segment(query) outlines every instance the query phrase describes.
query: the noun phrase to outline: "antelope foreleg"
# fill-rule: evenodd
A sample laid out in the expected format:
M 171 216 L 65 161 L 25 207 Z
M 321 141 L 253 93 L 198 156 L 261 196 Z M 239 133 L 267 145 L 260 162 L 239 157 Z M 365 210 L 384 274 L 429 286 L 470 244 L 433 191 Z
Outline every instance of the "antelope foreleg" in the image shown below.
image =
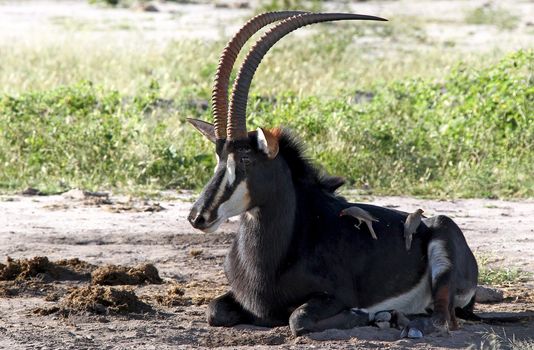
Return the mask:
M 321 331 L 328 329 L 346 329 L 358 326 L 364 326 L 369 324 L 369 318 L 368 314 L 361 312 L 355 312 L 349 309 L 338 300 L 325 294 L 311 298 L 310 300 L 293 311 L 290 317 L 289 322 L 290 328 L 294 336 L 299 336 L 307 333 Z

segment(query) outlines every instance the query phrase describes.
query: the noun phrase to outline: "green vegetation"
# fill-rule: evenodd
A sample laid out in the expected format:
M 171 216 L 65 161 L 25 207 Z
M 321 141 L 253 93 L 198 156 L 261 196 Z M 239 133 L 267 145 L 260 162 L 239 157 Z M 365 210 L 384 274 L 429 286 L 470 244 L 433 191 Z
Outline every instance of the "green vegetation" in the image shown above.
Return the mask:
M 92 4 L 102 4 L 110 6 L 117 6 L 122 1 L 120 0 L 87 0 Z
M 258 6 L 256 10 L 257 13 L 286 10 L 299 10 L 317 12 L 321 12 L 322 8 L 322 0 L 307 0 L 309 1 L 301 0 L 260 0 Z
M 494 286 L 513 286 L 531 279 L 532 276 L 528 273 L 515 268 L 491 267 L 491 258 L 485 254 L 481 256 L 477 256 L 477 260 L 479 265 L 479 284 Z
M 513 14 L 509 11 L 503 8 L 493 6 L 490 2 L 474 9 L 470 11 L 466 14 L 465 19 L 466 23 L 473 24 L 480 24 L 493 25 L 501 29 L 508 30 L 512 30 L 516 28 L 519 22 L 519 17 Z
M 479 68 L 459 63 L 444 79 L 421 78 L 411 79 L 400 76 L 389 82 L 380 79 L 368 84 L 365 93 L 354 93 L 362 86 L 354 84 L 330 85 L 333 96 L 326 93 L 311 97 L 286 90 L 266 96 L 253 92 L 249 104 L 249 127 L 286 125 L 305 141 L 311 158 L 332 173 L 345 176 L 354 185 L 369 184 L 375 193 L 444 196 L 525 197 L 534 195 L 534 104 L 533 51 L 519 51 L 494 64 Z M 137 84 L 132 95 L 102 84 L 84 82 L 19 94 L 4 94 L 0 101 L 0 188 L 11 191 L 33 186 L 45 191 L 54 191 L 74 187 L 91 188 L 117 188 L 127 191 L 176 187 L 200 188 L 210 176 L 215 162 L 212 146 L 184 122 L 187 116 L 211 120 L 210 112 L 202 106 L 209 95 L 209 87 L 214 68 L 215 56 L 208 59 L 194 62 L 195 70 L 180 68 L 181 56 L 175 57 L 179 69 L 168 71 L 154 69 L 152 83 Z M 170 74 L 182 84 L 179 92 L 175 92 L 170 84 L 158 85 L 163 73 Z M 266 60 L 266 70 L 276 66 Z M 313 84 L 309 76 L 301 85 Z

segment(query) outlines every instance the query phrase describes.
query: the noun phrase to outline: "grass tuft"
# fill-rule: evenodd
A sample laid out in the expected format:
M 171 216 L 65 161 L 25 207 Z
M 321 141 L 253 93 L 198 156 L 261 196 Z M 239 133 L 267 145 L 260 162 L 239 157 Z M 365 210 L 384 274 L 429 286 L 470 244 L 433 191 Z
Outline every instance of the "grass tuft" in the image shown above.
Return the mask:
M 465 17 L 465 22 L 469 24 L 486 25 L 492 25 L 503 30 L 513 30 L 519 25 L 519 17 L 504 8 L 497 7 L 490 3 L 487 3 L 468 11 Z
M 529 273 L 523 271 L 515 268 L 494 267 L 490 266 L 492 259 L 486 255 L 478 255 L 477 259 L 479 266 L 479 284 L 494 286 L 513 286 L 528 280 L 532 277 Z

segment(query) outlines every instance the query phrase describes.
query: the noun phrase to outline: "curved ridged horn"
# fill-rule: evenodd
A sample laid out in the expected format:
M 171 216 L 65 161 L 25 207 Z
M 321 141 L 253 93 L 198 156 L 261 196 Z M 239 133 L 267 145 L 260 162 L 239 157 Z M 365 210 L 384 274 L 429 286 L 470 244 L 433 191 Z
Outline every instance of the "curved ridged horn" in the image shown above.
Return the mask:
M 246 111 L 248 95 L 251 82 L 256 70 L 264 56 L 273 45 L 283 37 L 293 31 L 301 27 L 315 23 L 331 21 L 346 20 L 369 20 L 388 21 L 379 17 L 355 14 L 333 13 L 309 13 L 299 15 L 286 19 L 269 30 L 258 40 L 248 53 L 239 71 L 237 79 L 234 84 L 232 95 L 230 102 L 230 110 L 228 116 L 228 126 L 227 135 L 229 140 L 233 140 L 244 139 L 248 137 L 246 129 Z
M 264 13 L 254 17 L 246 23 L 242 27 L 227 44 L 221 55 L 215 78 L 212 94 L 212 107 L 214 118 L 214 122 L 215 134 L 217 139 L 222 139 L 226 138 L 226 128 L 228 109 L 228 91 L 230 75 L 234 64 L 241 49 L 249 38 L 251 37 L 262 28 L 271 23 L 297 15 L 307 13 L 300 11 L 282 11 L 274 12 Z

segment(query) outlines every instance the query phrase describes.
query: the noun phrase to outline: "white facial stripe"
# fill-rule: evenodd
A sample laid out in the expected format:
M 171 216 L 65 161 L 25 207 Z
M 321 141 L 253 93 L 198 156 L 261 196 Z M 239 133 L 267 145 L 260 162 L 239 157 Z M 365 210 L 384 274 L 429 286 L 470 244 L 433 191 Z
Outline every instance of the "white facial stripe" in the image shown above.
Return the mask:
M 217 162 L 216 167 L 214 168 L 214 172 L 215 174 L 218 168 L 220 159 L 218 155 L 219 154 L 216 154 L 216 158 Z
M 258 145 L 258 149 L 263 151 L 265 154 L 269 154 L 269 150 L 267 141 L 265 136 L 261 128 L 258 128 L 257 131 L 257 137 Z
M 227 161 L 226 171 L 228 183 L 231 187 L 234 182 L 236 177 L 235 168 L 236 170 L 236 165 L 234 157 L 234 154 L 230 153 L 228 156 Z
M 218 211 L 218 218 L 222 218 L 226 219 L 240 214 L 246 211 L 250 202 L 249 197 L 246 181 L 242 181 L 235 189 L 230 198 L 219 206 Z
M 434 240 L 429 243 L 428 249 L 428 253 L 430 268 L 431 270 L 432 282 L 435 283 L 438 277 L 445 272 L 449 271 L 451 267 L 451 262 L 445 247 L 445 242 L 441 240 Z
M 226 188 L 227 176 L 227 172 L 225 171 L 222 179 L 217 190 L 215 197 L 214 197 L 210 207 L 210 210 L 207 212 L 210 212 L 217 206 L 220 199 L 224 193 L 224 192 Z
M 367 307 L 366 310 L 369 314 L 371 320 L 374 319 L 374 314 L 381 311 L 388 310 L 396 310 L 408 314 L 423 314 L 427 312 L 424 310 L 431 306 L 432 304 L 431 288 L 429 278 L 429 272 L 427 271 L 422 277 L 418 284 L 410 290 L 402 294 L 386 300 L 382 301 L 377 304 Z

